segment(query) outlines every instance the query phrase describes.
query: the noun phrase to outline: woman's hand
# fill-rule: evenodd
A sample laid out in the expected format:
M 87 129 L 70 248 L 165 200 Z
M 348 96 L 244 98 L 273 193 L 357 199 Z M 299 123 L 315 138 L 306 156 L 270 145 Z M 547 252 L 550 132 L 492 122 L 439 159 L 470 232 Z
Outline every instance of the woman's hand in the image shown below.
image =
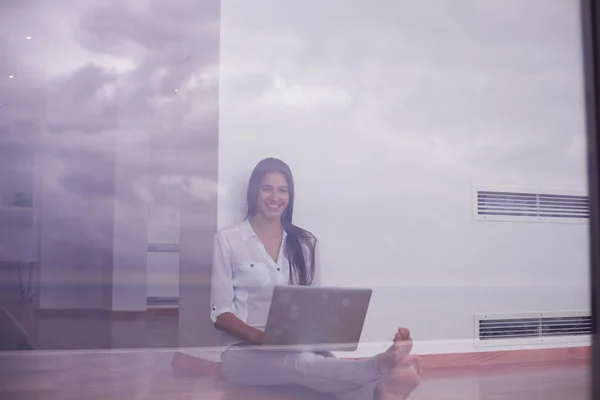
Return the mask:
M 244 341 L 254 345 L 262 345 L 264 338 L 264 332 L 248 325 L 235 316 L 233 313 L 228 312 L 219 316 L 215 324 L 215 328 L 222 330 Z
M 256 329 L 255 330 L 251 336 L 250 340 L 252 344 L 260 346 L 263 344 L 264 338 L 264 332 L 260 330 Z

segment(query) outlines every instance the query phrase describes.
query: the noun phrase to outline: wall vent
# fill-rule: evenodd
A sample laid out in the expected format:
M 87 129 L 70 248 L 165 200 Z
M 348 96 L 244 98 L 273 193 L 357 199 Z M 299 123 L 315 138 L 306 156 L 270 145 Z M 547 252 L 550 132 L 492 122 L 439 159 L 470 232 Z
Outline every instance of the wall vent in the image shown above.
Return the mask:
M 159 252 L 176 253 L 180 251 L 179 248 L 179 244 L 175 243 L 148 243 L 147 247 L 147 251 L 150 252 Z
M 555 313 L 531 313 L 509 314 L 477 314 L 474 318 L 475 338 L 476 346 L 497 346 L 554 343 L 575 343 L 589 340 L 592 330 L 591 316 L 589 312 L 559 312 Z
M 179 298 L 177 297 L 164 297 L 154 296 L 151 296 L 147 297 L 147 306 L 150 307 L 177 307 L 179 304 Z
M 589 197 L 582 193 L 566 192 L 548 192 L 513 190 L 495 190 L 476 188 L 474 192 L 474 216 L 476 220 L 499 221 L 523 221 L 546 222 L 568 222 L 583 223 L 589 219 Z

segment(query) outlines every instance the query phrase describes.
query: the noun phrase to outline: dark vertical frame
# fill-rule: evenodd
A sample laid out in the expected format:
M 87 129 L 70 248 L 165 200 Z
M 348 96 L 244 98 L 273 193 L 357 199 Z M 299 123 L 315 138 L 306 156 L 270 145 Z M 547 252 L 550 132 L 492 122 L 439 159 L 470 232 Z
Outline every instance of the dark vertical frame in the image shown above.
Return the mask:
M 591 399 L 600 399 L 600 381 L 593 378 L 600 375 L 600 345 L 597 332 L 600 307 L 600 297 L 597 289 L 600 285 L 600 223 L 600 174 L 598 158 L 600 146 L 597 117 L 600 113 L 599 105 L 596 100 L 600 95 L 599 87 L 600 79 L 600 67 L 599 63 L 600 51 L 600 8 L 595 0 L 580 0 L 584 59 L 587 148 L 588 183 L 590 202 L 590 269 L 592 328 L 592 375 Z

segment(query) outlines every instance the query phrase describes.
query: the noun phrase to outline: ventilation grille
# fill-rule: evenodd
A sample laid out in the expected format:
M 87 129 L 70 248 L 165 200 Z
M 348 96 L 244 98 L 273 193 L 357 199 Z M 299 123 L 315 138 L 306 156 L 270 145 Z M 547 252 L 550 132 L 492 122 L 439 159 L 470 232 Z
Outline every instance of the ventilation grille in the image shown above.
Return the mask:
M 480 344 L 493 345 L 502 342 L 506 344 L 518 341 L 522 343 L 537 343 L 559 341 L 577 341 L 588 338 L 592 333 L 592 320 L 590 315 L 585 313 L 542 314 L 513 316 L 509 315 L 497 316 L 482 315 L 475 318 L 477 337 Z
M 476 190 L 476 218 L 482 220 L 520 220 L 558 222 L 583 222 L 589 218 L 589 197 L 582 195 L 556 194 L 509 191 Z
M 147 297 L 147 306 L 152 307 L 178 306 L 179 304 L 179 298 L 177 297 L 165 297 L 149 296 L 151 297 Z
M 180 251 L 179 248 L 179 244 L 175 243 L 149 243 L 147 247 L 147 251 L 150 252 L 159 252 L 176 253 Z

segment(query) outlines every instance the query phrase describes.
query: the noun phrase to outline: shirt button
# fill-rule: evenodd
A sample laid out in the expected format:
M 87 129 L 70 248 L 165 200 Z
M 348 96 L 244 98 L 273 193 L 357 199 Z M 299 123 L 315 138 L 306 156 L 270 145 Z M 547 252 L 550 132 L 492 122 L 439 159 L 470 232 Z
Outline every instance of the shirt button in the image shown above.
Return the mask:
M 277 271 L 280 271 L 280 268 L 277 268 Z
M 254 264 L 251 264 L 250 267 L 254 267 Z

